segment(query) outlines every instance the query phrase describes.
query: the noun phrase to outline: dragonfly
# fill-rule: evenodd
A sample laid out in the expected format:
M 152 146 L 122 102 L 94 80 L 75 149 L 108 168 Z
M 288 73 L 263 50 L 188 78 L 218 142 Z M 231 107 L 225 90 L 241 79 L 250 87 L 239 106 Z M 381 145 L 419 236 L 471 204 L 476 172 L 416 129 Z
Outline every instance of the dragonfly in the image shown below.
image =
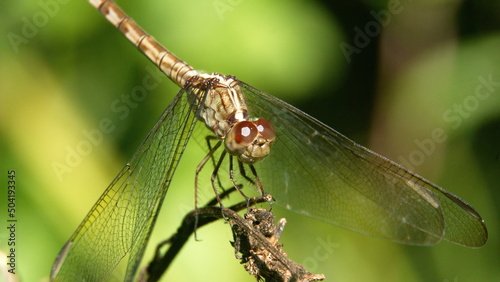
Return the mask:
M 111 183 L 61 250 L 52 268 L 51 277 L 52 281 L 102 281 L 114 276 L 117 265 L 126 265 L 126 270 L 118 280 L 130 281 L 134 279 L 159 212 L 178 164 L 197 123 L 202 122 L 216 143 L 200 163 L 199 168 L 211 159 L 215 161 L 215 153 L 222 151 L 216 163 L 229 158 L 231 165 L 234 157 L 242 173 L 248 168 L 252 173 L 246 177 L 262 194 L 271 195 L 276 203 L 296 212 L 355 232 L 413 245 L 432 245 L 444 240 L 466 247 L 477 248 L 486 244 L 488 233 L 484 221 L 475 209 L 457 196 L 394 162 L 352 141 L 333 129 L 298 109 L 275 97 L 253 87 L 232 76 L 198 71 L 174 55 L 143 30 L 111 0 L 87 0 L 111 23 L 181 89 L 166 109 L 130 160 Z M 213 172 L 219 177 L 224 177 L 217 168 Z

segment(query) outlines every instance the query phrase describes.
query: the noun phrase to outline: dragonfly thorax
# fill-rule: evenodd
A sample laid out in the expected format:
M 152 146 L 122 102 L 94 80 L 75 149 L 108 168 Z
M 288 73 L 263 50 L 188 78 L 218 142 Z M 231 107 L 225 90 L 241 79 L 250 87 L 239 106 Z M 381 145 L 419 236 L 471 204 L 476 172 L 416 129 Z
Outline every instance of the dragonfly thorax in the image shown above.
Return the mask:
M 201 120 L 219 139 L 224 141 L 225 149 L 232 155 L 237 156 L 242 163 L 252 164 L 265 157 L 269 154 L 271 145 L 274 141 L 275 137 L 274 128 L 270 121 L 262 118 L 254 119 L 250 119 L 244 94 L 238 84 L 238 80 L 232 76 L 225 76 L 215 73 L 213 74 L 201 74 L 198 76 L 199 82 L 195 81 L 193 86 L 199 87 L 200 83 L 206 86 L 203 94 L 196 92 L 190 102 L 195 103 L 197 109 L 202 103 L 199 109 L 197 118 Z

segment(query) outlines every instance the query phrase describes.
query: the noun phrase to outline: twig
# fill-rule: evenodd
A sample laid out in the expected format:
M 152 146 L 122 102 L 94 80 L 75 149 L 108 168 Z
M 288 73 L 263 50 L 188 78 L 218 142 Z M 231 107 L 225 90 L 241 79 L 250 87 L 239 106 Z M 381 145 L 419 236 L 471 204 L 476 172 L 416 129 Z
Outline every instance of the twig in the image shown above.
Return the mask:
M 238 214 L 231 210 L 226 213 L 233 230 L 233 236 L 235 240 L 233 244 L 237 258 L 245 265 L 245 269 L 259 280 L 272 281 L 322 281 L 325 277 L 321 274 L 312 274 L 306 270 L 300 265 L 287 258 L 285 253 L 282 250 L 283 245 L 278 241 L 283 231 L 286 221 L 283 217 L 279 222 L 277 227 L 274 223 L 274 215 L 270 210 L 251 208 L 245 215 L 245 219 L 241 218 Z M 242 254 L 241 258 L 238 253 Z
M 237 212 L 254 204 L 266 202 L 269 198 L 255 197 L 227 208 L 215 207 L 213 201 L 206 206 L 190 212 L 184 218 L 181 225 L 173 236 L 158 245 L 155 257 L 140 276 L 138 281 L 158 281 L 163 273 L 167 270 L 173 260 L 196 229 L 214 221 L 223 218 L 229 222 L 233 230 L 235 254 L 246 266 L 247 271 L 259 279 L 269 281 L 316 281 L 324 279 L 324 275 L 315 275 L 308 272 L 301 266 L 286 258 L 286 254 L 281 251 L 281 245 L 278 240 L 284 227 L 284 218 L 277 228 L 274 224 L 274 215 L 269 210 L 251 208 L 245 215 L 244 220 Z M 165 253 L 161 256 L 161 250 L 166 245 L 171 245 Z M 232 191 L 226 191 L 228 195 Z M 238 256 L 239 252 L 243 256 Z

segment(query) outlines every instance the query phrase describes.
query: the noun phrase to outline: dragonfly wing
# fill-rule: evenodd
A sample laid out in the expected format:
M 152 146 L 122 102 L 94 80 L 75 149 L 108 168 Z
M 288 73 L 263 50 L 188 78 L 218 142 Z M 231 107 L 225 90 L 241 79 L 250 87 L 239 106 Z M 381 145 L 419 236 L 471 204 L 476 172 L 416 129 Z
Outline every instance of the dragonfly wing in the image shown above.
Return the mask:
M 389 239 L 403 243 L 419 245 L 432 245 L 444 239 L 460 245 L 471 247 L 480 247 L 486 242 L 487 232 L 483 221 L 478 213 L 466 203 L 451 193 L 389 160 L 355 143 L 328 126 L 277 98 L 256 89 L 244 83 L 239 83 L 245 93 L 249 110 L 252 116 L 266 118 L 274 124 L 277 136 L 269 156 L 255 165 L 265 190 L 275 197 L 277 203 L 299 213 L 360 233 Z
M 125 258 L 127 267 L 125 276 L 113 273 L 113 278 L 122 281 L 128 281 L 132 280 L 142 257 L 157 216 L 173 175 L 193 129 L 196 121 L 194 112 L 188 104 L 185 90 L 181 90 L 165 111 L 136 152 L 129 163 L 123 168 L 96 203 L 62 250 L 54 265 L 51 277 L 57 281 L 102 281 L 107 278 L 120 262 Z

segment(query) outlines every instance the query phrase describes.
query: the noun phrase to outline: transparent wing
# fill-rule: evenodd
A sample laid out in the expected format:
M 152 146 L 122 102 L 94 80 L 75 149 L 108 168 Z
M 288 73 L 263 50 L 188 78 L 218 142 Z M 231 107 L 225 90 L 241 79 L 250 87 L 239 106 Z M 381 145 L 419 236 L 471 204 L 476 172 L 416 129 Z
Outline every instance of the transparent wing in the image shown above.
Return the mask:
M 172 177 L 196 122 L 194 113 L 187 102 L 186 92 L 182 89 L 165 111 L 132 158 L 105 191 L 64 247 L 54 265 L 53 272 L 56 281 L 103 281 L 125 257 L 127 268 L 125 276 L 113 273 L 113 278 L 122 281 L 128 281 L 132 280 L 142 257 L 148 240 Z
M 244 83 L 239 83 L 245 92 L 250 114 L 254 117 L 262 117 L 270 120 L 274 125 L 277 137 L 269 156 L 255 165 L 265 190 L 273 196 L 279 204 L 293 211 L 360 233 L 389 239 L 403 243 L 419 245 L 432 245 L 444 239 L 460 245 L 471 247 L 481 247 L 487 240 L 487 230 L 481 217 L 473 208 L 453 194 L 391 161 L 355 143 L 326 125 L 279 99 L 256 89 Z

